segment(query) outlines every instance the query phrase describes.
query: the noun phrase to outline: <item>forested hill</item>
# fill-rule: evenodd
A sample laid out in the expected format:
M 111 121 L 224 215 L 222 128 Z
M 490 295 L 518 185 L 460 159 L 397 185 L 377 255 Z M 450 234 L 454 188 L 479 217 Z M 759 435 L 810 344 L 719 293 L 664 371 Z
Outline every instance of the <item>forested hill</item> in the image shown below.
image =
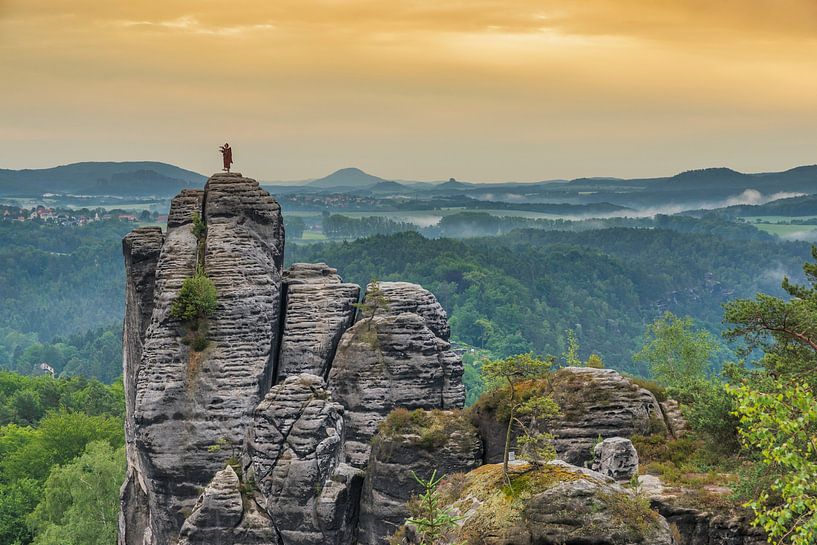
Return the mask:
M 575 329 L 585 357 L 592 351 L 603 355 L 609 367 L 644 372 L 634 367 L 630 356 L 639 346 L 645 326 L 665 310 L 695 317 L 705 328 L 719 332 L 722 313 L 721 304 L 730 298 L 752 296 L 758 291 L 779 294 L 779 285 L 784 273 L 798 279 L 800 266 L 810 253 L 808 244 L 762 240 L 737 242 L 714 235 L 680 233 L 661 229 L 615 228 L 578 233 L 526 230 L 499 237 L 455 241 L 448 239 L 428 240 L 414 232 L 313 246 L 288 246 L 287 261 L 324 261 L 341 271 L 346 280 L 363 283 L 374 277 L 383 280 L 402 279 L 422 284 L 436 294 L 448 311 L 454 338 L 505 355 L 529 351 L 557 354 L 565 350 L 566 330 Z

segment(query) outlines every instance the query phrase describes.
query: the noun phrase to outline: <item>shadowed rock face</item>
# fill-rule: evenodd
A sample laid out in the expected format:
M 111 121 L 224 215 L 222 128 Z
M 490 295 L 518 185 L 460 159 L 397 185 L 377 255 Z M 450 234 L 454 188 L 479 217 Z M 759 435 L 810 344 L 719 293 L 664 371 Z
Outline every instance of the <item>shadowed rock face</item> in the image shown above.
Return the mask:
M 422 491 L 412 473 L 427 480 L 436 470 L 438 476 L 466 473 L 482 464 L 482 447 L 481 440 L 469 419 L 460 412 L 448 411 L 432 411 L 425 414 L 426 421 L 421 427 L 401 426 L 402 431 L 381 433 L 373 442 L 372 452 L 368 464 L 362 497 L 358 539 L 360 545 L 383 545 L 409 515 L 406 502 Z
M 148 528 L 145 543 L 156 544 L 172 543 L 201 490 L 220 469 L 229 453 L 207 451 L 210 446 L 222 439 L 241 446 L 255 406 L 268 387 L 278 343 L 283 245 L 283 224 L 278 203 L 253 181 L 234 174 L 213 176 L 202 191 L 185 191 L 172 202 L 167 233 L 156 265 L 153 313 L 147 329 L 135 386 L 134 406 L 127 416 L 133 427 L 135 458 L 131 464 L 131 482 L 141 484 L 145 495 L 128 494 L 123 513 L 147 512 L 148 520 L 124 529 L 122 539 L 125 544 L 142 543 L 141 526 Z M 183 325 L 168 314 L 184 279 L 194 273 L 198 259 L 198 242 L 191 229 L 193 214 L 198 212 L 208 224 L 203 268 L 218 290 L 218 308 L 209 323 L 210 346 L 203 353 L 193 353 L 182 343 Z M 132 505 L 139 498 L 147 498 L 148 506 Z
M 179 545 L 283 545 L 268 516 L 259 507 L 252 496 L 242 492 L 240 480 L 233 468 L 229 465 L 223 470 L 218 472 L 197 502 L 191 514 L 185 522 L 180 532 Z

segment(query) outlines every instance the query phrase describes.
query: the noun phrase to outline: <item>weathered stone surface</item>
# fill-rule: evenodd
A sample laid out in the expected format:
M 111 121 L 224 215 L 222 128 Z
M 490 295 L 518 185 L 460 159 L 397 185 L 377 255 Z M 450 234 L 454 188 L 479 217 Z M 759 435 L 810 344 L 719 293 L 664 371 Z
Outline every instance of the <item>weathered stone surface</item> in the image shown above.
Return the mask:
M 135 384 L 141 363 L 142 349 L 147 328 L 151 320 L 154 306 L 154 294 L 156 270 L 164 238 L 160 227 L 142 227 L 134 230 L 123 239 L 123 253 L 125 258 L 126 288 L 125 320 L 123 334 L 123 371 L 126 407 L 127 414 L 132 415 L 134 410 L 136 391 Z M 133 420 L 125 419 L 125 430 L 128 458 L 133 460 Z
M 594 447 L 594 457 L 592 469 L 617 481 L 629 481 L 633 476 L 638 474 L 639 461 L 638 454 L 632 442 L 628 439 L 620 437 L 606 438 Z
M 679 538 L 676 545 L 767 545 L 768 541 L 762 530 L 752 527 L 751 522 L 752 515 L 736 508 L 729 509 L 724 507 L 703 509 L 698 499 L 693 502 L 692 498 L 698 498 L 702 494 L 711 494 L 730 495 L 731 489 L 691 491 L 682 487 L 665 486 L 660 477 L 652 475 L 640 475 L 639 482 L 642 494 L 649 498 L 654 508 L 664 516 Z
M 330 372 L 329 383 L 333 398 L 345 407 L 347 461 L 356 467 L 364 467 L 369 457 L 369 442 L 376 432 L 378 425 L 392 409 L 399 407 L 410 409 L 440 409 L 461 408 L 464 402 L 464 389 L 461 382 L 462 362 L 451 350 L 448 342 L 436 336 L 419 314 L 403 313 L 398 315 L 377 315 L 360 321 L 347 331 L 341 340 Z
M 216 175 L 209 180 L 204 191 L 184 191 L 172 204 L 168 231 L 157 266 L 153 317 L 145 336 L 133 414 L 137 459 L 132 465 L 138 482 L 145 484 L 152 544 L 171 543 L 202 488 L 223 467 L 229 451 L 211 452 L 207 449 L 221 439 L 241 445 L 254 408 L 269 385 L 278 342 L 283 244 L 283 225 L 278 204 L 252 180 L 233 175 Z M 168 314 L 183 280 L 196 270 L 198 245 L 191 228 L 192 215 L 199 210 L 208 224 L 203 267 L 218 291 L 218 308 L 209 323 L 210 346 L 202 353 L 194 353 L 181 342 L 185 327 Z
M 180 532 L 179 545 L 283 545 L 283 542 L 277 534 L 270 518 L 259 508 L 251 494 L 242 494 L 240 480 L 232 467 L 228 465 L 224 470 L 218 472 L 197 501 L 192 513 L 185 521 Z
M 540 431 L 548 431 L 555 436 L 554 444 L 559 458 L 577 466 L 592 460 L 594 447 L 599 438 L 622 437 L 628 438 L 634 435 L 649 435 L 653 433 L 668 433 L 657 401 L 653 394 L 611 369 L 602 369 L 569 367 L 560 369 L 551 377 L 552 397 L 560 405 L 561 413 L 546 425 L 539 425 Z M 474 416 L 485 442 L 486 463 L 494 463 L 501 461 L 504 444 L 505 423 L 496 419 L 496 407 L 478 405 L 475 409 Z
M 323 379 L 315 375 L 303 374 L 290 377 L 272 388 L 254 412 L 254 426 L 249 430 L 244 461 L 247 475 L 252 479 L 265 499 L 264 506 L 286 545 L 305 544 L 348 544 L 354 528 L 362 474 L 343 464 L 343 406 L 329 399 Z
M 283 272 L 284 283 L 288 285 L 317 283 L 318 284 L 338 284 L 342 283 L 342 279 L 337 273 L 337 269 L 330 267 L 324 263 L 295 263 Z
M 417 314 L 425 320 L 426 324 L 434 333 L 438 337 L 448 340 L 451 335 L 446 312 L 432 293 L 416 284 L 404 282 L 379 282 L 380 288 L 389 303 L 388 314 L 397 315 L 406 312 Z M 371 286 L 366 286 L 368 291 Z
M 357 310 L 354 306 L 358 301 L 361 288 L 355 284 L 342 283 L 335 269 L 328 268 L 325 264 L 296 264 L 284 272 L 285 300 L 285 320 L 277 372 L 277 382 L 281 381 L 290 376 L 302 373 L 309 373 L 326 377 L 341 337 L 346 330 L 353 324 Z
M 459 525 L 445 542 L 489 545 L 674 545 L 667 521 L 626 489 L 596 473 L 558 461 L 540 466 L 518 463 L 511 466 L 511 483 L 517 494 L 515 498 L 508 497 L 500 465 L 483 466 L 441 488 L 443 494 L 455 497 L 448 507 L 454 515 L 462 517 Z M 405 543 L 418 543 L 410 528 L 406 533 Z
M 393 423 L 396 429 L 382 430 L 374 440 L 370 459 L 368 464 L 361 503 L 358 543 L 362 545 L 383 545 L 409 515 L 405 502 L 422 490 L 411 472 L 423 478 L 429 478 L 435 470 L 438 476 L 466 473 L 480 465 L 482 460 L 482 444 L 476 430 L 468 417 L 453 411 L 432 411 L 423 413 L 392 414 L 384 425 Z
M 660 403 L 660 407 L 664 416 L 665 421 L 673 437 L 678 438 L 682 437 L 688 432 L 689 428 L 688 424 L 681 410 L 679 403 L 673 399 L 668 399 Z

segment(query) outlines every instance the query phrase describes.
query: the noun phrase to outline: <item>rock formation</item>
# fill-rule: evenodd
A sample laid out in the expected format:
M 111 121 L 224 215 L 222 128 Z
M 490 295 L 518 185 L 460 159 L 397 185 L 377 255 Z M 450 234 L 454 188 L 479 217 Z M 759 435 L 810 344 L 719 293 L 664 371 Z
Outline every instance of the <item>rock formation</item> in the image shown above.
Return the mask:
M 540 430 L 552 433 L 555 437 L 554 444 L 558 458 L 579 466 L 593 460 L 593 449 L 599 438 L 626 437 L 668 432 L 658 401 L 652 393 L 611 369 L 568 367 L 557 370 L 550 381 L 553 398 L 561 408 L 561 414 Z M 486 404 L 475 406 L 475 419 L 485 442 L 486 463 L 498 463 L 502 458 L 505 424 L 496 418 L 496 408 Z
M 482 464 L 500 460 L 505 430 L 497 407 L 482 403 L 471 415 L 460 412 L 465 398 L 462 362 L 449 343 L 447 314 L 432 293 L 412 283 L 388 282 L 368 286 L 361 305 L 359 285 L 347 283 L 327 264 L 298 264 L 283 270 L 284 234 L 280 205 L 256 182 L 233 172 L 211 176 L 203 190 L 185 190 L 172 201 L 167 229 L 139 228 L 123 239 L 127 275 L 123 367 L 126 395 L 127 478 L 122 488 L 119 545 L 381 545 L 409 514 L 405 502 L 420 489 L 411 473 L 427 478 L 434 470 L 450 475 L 447 485 L 453 508 L 462 515 L 461 538 L 494 545 L 509 543 L 671 544 L 667 521 L 604 475 L 560 462 L 537 466 L 515 463 L 510 495 L 496 466 Z M 612 370 L 567 368 L 552 375 L 553 397 L 562 408 L 561 416 L 537 427 L 554 434 L 558 456 L 577 465 L 589 460 L 597 439 L 682 431 L 683 421 L 676 405 L 660 406 L 652 394 Z M 205 274 L 217 289 L 217 308 L 202 323 L 182 322 L 170 313 L 185 280 L 198 272 Z M 672 509 L 655 498 L 655 504 L 688 535 L 725 536 L 739 524 Z M 633 455 L 620 464 L 624 439 L 601 443 L 599 469 L 620 479 L 633 470 Z M 188 341 L 193 333 L 207 336 L 206 348 Z M 755 541 L 691 541 L 695 545 L 718 542 L 755 545 Z
M 460 377 L 462 373 L 462 362 L 450 349 L 448 342 L 436 336 L 427 326 L 425 320 L 416 314 L 403 313 L 364 318 L 347 331 L 341 340 L 329 377 L 329 382 L 333 397 L 346 407 L 347 438 L 346 451 L 349 462 L 356 467 L 364 467 L 369 457 L 370 447 L 369 442 L 376 433 L 378 424 L 395 408 L 420 409 L 442 409 L 463 407 L 464 389 L 452 381 L 452 377 Z
M 443 486 L 443 495 L 452 498 L 448 506 L 452 513 L 462 518 L 457 527 L 445 542 L 490 545 L 526 544 L 549 545 L 573 544 L 578 545 L 674 545 L 670 529 L 665 519 L 629 491 L 597 473 L 557 461 L 540 466 L 518 462 L 510 467 L 511 488 L 516 492 L 510 495 L 504 485 L 501 465 L 485 465 Z M 410 527 L 403 529 L 402 543 L 414 544 L 419 543 Z
M 381 545 L 408 517 L 407 502 L 422 489 L 413 474 L 427 480 L 435 471 L 438 476 L 466 473 L 482 464 L 482 443 L 469 418 L 460 412 L 446 411 L 426 411 L 418 410 L 413 412 L 403 411 L 394 411 L 381 426 L 380 432 L 374 441 L 367 469 L 361 504 L 358 543 L 362 545 Z
M 294 264 L 284 275 L 285 299 L 286 303 L 283 333 L 277 372 L 277 381 L 302 373 L 310 373 L 326 378 L 337 346 L 344 331 L 354 323 L 356 312 L 355 305 L 359 300 L 360 286 L 341 282 L 336 270 L 322 264 Z
M 258 183 L 233 172 L 211 176 L 203 190 L 185 190 L 172 201 L 166 233 L 157 228 L 137 229 L 123 240 L 127 272 L 124 372 L 126 387 L 128 475 L 121 494 L 120 545 L 152 545 L 205 543 L 350 544 L 355 540 L 361 488 L 371 439 L 390 410 L 397 407 L 438 409 L 463 407 L 462 361 L 449 349 L 447 315 L 431 293 L 411 283 L 383 283 L 389 305 L 355 325 L 360 287 L 342 282 L 336 271 L 324 264 L 297 264 L 283 271 L 284 237 L 280 206 Z M 186 342 L 192 325 L 178 321 L 170 312 L 185 279 L 200 270 L 215 284 L 218 303 L 214 314 L 196 330 L 207 335 L 208 346 L 200 351 Z

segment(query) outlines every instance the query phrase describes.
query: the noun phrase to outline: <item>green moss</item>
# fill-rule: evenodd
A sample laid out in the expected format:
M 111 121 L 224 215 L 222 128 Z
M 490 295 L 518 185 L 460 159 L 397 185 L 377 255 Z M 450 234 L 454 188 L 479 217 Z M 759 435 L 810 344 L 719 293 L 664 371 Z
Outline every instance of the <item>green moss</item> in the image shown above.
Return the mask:
M 462 411 L 449 411 L 435 410 L 429 411 L 418 409 L 412 411 L 402 408 L 398 408 L 391 412 L 379 427 L 379 433 L 376 440 L 381 443 L 397 439 L 401 441 L 410 440 L 419 447 L 428 450 L 434 450 L 440 448 L 453 439 L 457 439 L 469 442 L 476 432 L 468 417 Z

